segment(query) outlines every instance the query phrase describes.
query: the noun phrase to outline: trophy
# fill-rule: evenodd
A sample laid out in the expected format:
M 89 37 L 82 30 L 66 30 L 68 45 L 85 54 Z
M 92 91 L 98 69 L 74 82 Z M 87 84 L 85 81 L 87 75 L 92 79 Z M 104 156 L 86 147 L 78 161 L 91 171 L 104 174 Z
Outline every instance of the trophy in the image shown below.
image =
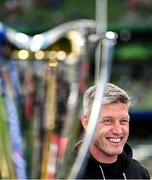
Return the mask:
M 9 125 L 5 125 L 5 132 L 8 137 L 6 137 L 7 144 L 2 148 L 3 142 L 0 142 L 0 150 L 4 155 L 3 160 L 5 168 L 2 166 L 0 167 L 2 178 L 14 178 L 18 179 L 22 178 L 26 179 L 30 178 L 43 179 L 76 178 L 77 174 L 81 171 L 81 166 L 85 158 L 89 148 L 98 119 L 99 112 L 102 107 L 102 102 L 104 86 L 109 77 L 113 51 L 116 41 L 117 35 L 113 32 L 96 33 L 96 23 L 92 20 L 81 19 L 62 24 L 49 31 L 33 36 L 29 36 L 23 33 L 17 32 L 11 28 L 5 27 L 3 32 L 5 35 L 4 42 L 1 46 L 2 51 L 0 60 L 1 66 L 0 70 L 1 74 L 0 79 L 1 84 L 0 88 L 2 103 L 6 110 L 5 117 L 8 121 Z M 89 85 L 91 75 L 91 52 L 95 51 L 98 48 L 96 60 L 95 81 L 97 87 L 96 94 L 91 113 L 88 129 L 84 135 L 80 121 L 82 103 L 82 99 L 84 92 Z M 54 50 L 49 47 L 64 37 L 70 44 L 70 51 L 68 52 L 61 50 Z M 73 153 L 76 143 L 83 135 L 85 139 L 80 148 L 77 157 L 73 157 Z M 14 137 L 16 141 L 13 141 Z

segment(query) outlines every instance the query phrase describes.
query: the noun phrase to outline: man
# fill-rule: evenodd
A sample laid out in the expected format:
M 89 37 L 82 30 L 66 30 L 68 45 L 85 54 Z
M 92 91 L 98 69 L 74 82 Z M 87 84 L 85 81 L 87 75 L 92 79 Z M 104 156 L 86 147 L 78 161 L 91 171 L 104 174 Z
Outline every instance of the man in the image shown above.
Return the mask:
M 77 177 L 79 179 L 150 179 L 149 173 L 146 168 L 145 168 L 137 161 L 132 157 L 133 155 L 131 147 L 126 143 L 129 135 L 129 122 L 130 120 L 128 112 L 129 106 L 131 104 L 131 100 L 127 93 L 123 90 L 117 86 L 113 84 L 107 83 L 105 87 L 103 102 L 103 105 L 100 114 L 97 126 L 95 132 L 93 140 L 90 146 L 90 150 L 86 161 L 82 166 L 81 170 Z M 81 118 L 81 122 L 84 129 L 86 130 L 88 126 L 89 118 L 91 111 L 92 104 L 95 96 L 96 86 L 91 87 L 85 92 L 83 100 L 83 114 Z

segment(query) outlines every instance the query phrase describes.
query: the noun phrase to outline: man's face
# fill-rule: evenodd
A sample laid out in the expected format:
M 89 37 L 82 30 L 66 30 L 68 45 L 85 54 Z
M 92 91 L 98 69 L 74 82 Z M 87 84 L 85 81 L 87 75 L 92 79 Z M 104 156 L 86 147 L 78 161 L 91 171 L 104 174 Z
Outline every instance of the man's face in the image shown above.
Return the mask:
M 129 120 L 128 109 L 128 105 L 123 103 L 112 103 L 114 104 L 109 104 L 103 105 L 100 118 L 95 132 L 94 139 L 94 144 L 100 151 L 103 155 L 114 156 L 116 156 L 122 153 L 123 149 L 124 146 L 128 138 L 129 132 Z

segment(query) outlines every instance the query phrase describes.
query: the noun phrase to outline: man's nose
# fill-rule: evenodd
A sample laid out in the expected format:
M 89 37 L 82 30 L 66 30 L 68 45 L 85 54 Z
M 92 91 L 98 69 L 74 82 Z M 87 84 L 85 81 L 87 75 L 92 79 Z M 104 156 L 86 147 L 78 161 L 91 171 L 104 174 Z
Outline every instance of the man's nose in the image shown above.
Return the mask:
M 113 127 L 112 131 L 113 129 L 113 133 L 117 134 L 121 134 L 122 132 L 122 127 L 120 123 L 118 122 L 119 123 L 115 123 L 114 122 Z

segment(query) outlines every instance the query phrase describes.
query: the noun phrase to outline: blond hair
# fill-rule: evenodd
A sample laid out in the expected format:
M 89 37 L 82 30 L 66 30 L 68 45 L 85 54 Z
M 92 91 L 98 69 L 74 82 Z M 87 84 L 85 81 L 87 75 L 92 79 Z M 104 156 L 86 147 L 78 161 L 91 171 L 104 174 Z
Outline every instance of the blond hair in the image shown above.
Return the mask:
M 116 103 L 120 102 L 123 103 L 130 105 L 131 103 L 131 99 L 127 93 L 127 92 L 122 89 L 119 87 L 111 83 L 107 83 L 105 86 L 103 98 L 103 104 L 107 104 Z M 90 115 L 91 111 L 91 110 L 95 96 L 96 90 L 96 86 L 91 86 L 93 87 L 88 88 L 85 93 L 83 97 L 83 113 L 86 114 Z

